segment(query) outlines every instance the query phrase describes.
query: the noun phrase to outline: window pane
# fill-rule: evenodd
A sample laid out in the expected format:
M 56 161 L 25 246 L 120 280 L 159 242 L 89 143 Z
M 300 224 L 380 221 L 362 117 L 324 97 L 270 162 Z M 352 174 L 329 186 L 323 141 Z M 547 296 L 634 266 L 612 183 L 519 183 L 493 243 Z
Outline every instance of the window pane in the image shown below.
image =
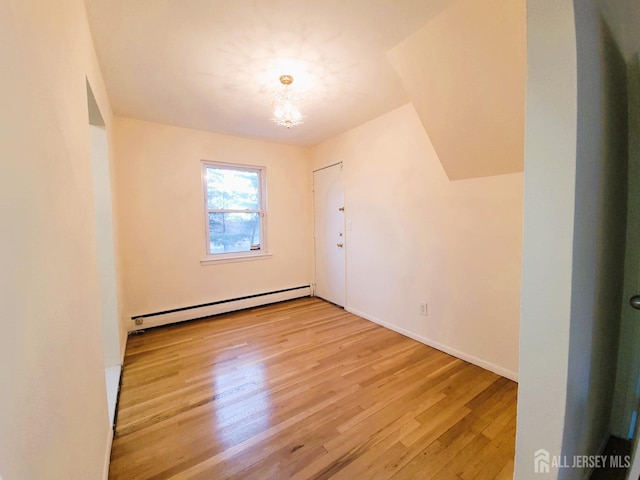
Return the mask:
M 207 203 L 209 209 L 254 210 L 260 209 L 259 202 L 259 173 L 254 171 L 233 170 L 221 168 L 209 167 L 206 170 L 207 194 Z
M 260 214 L 256 213 L 209 213 L 210 245 L 210 254 L 221 253 L 244 252 L 254 250 L 259 250 L 261 242 L 260 235 Z

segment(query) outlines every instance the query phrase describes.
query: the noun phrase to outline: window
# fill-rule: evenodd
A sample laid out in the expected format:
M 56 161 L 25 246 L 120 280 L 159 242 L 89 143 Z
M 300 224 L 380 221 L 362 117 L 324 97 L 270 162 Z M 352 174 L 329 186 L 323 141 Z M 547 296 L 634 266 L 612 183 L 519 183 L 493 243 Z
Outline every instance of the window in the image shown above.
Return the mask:
M 264 193 L 265 171 L 263 167 L 256 167 L 219 163 L 203 162 L 203 177 L 206 218 L 206 244 L 207 260 L 262 255 L 266 255 L 265 236 L 265 208 Z

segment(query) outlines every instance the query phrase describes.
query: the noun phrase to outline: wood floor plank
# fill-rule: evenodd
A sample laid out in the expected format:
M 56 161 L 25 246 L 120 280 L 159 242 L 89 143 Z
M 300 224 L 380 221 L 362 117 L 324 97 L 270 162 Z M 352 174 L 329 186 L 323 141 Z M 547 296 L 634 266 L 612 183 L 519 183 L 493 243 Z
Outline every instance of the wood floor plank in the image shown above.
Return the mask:
M 329 479 L 500 479 L 512 477 L 517 384 L 362 319 L 320 299 L 307 298 L 150 330 L 128 340 L 109 476 L 111 480 L 126 479 Z

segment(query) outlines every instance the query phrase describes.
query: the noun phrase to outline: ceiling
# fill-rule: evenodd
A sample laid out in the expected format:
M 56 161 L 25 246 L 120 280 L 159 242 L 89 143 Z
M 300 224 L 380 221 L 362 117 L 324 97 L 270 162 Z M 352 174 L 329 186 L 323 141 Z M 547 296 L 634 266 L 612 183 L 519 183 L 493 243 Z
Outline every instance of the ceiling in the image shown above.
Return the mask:
M 408 102 L 402 83 L 387 58 L 387 52 L 434 17 L 455 0 L 86 0 L 88 17 L 113 110 L 116 115 L 184 127 L 298 145 L 311 146 Z M 294 75 L 294 87 L 304 96 L 305 124 L 289 129 L 276 125 L 270 120 L 273 91 L 280 86 L 278 79 L 281 74 Z

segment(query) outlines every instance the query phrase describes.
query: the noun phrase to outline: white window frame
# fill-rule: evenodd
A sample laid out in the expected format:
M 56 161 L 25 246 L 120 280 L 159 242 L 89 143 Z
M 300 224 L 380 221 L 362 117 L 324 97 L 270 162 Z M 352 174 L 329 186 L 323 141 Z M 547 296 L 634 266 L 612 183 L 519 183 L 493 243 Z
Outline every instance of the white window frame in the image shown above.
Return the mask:
M 227 163 L 202 160 L 201 174 L 204 214 L 205 236 L 205 256 L 201 260 L 201 264 L 205 265 L 215 263 L 254 260 L 271 257 L 267 249 L 267 234 L 266 167 L 260 166 Z M 208 204 L 207 175 L 207 168 L 224 169 L 257 173 L 259 177 L 258 188 L 258 194 L 259 208 L 254 210 L 210 209 Z M 218 253 L 210 253 L 210 237 L 209 214 L 217 212 L 242 213 L 256 213 L 260 214 L 260 249 L 256 250 L 240 252 Z

